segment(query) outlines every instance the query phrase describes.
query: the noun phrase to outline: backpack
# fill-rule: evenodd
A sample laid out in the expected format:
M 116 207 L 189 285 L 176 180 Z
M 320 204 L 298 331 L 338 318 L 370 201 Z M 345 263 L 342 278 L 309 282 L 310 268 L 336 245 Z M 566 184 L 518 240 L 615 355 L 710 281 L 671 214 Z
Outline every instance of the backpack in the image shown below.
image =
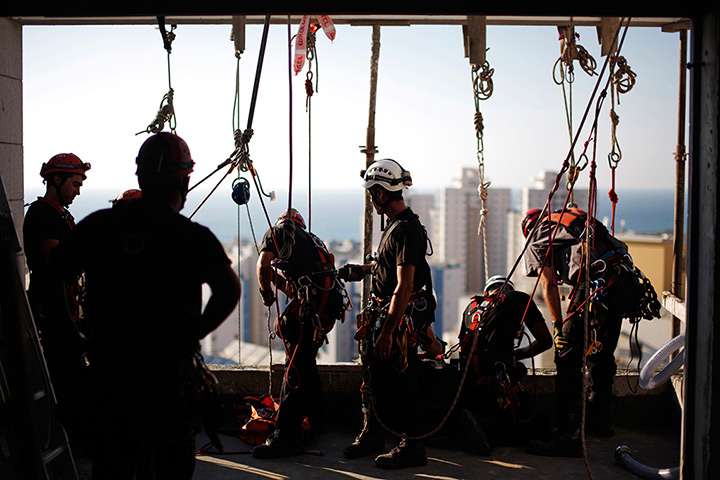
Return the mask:
M 311 279 L 313 284 L 312 293 L 308 298 L 314 310 L 318 314 L 321 323 L 326 332 L 330 331 L 337 320 L 344 322 L 345 318 L 347 295 L 342 282 L 338 277 L 336 272 L 334 255 L 330 253 L 322 240 L 312 233 L 308 232 L 315 246 L 322 265 L 322 271 L 313 274 Z
M 594 247 L 590 254 L 590 278 L 592 285 L 594 303 L 603 311 L 609 314 L 620 315 L 634 322 L 644 318 L 649 320 L 660 317 L 660 306 L 655 290 L 650 281 L 634 263 L 625 243 L 612 236 L 602 223 L 596 221 L 590 233 L 590 241 Z M 582 248 L 582 243 L 586 238 L 587 213 L 574 207 L 550 213 L 550 226 L 558 224 L 578 240 L 578 248 Z M 575 280 L 569 308 L 575 310 L 584 302 L 583 288 L 585 267 L 585 258 L 580 254 L 579 268 L 573 277 Z
M 504 345 L 498 342 L 506 342 L 508 339 L 497 333 L 498 322 L 504 321 L 502 315 L 493 315 L 492 310 L 498 307 L 506 298 L 504 294 L 498 295 L 496 292 L 487 296 L 477 295 L 472 297 L 463 314 L 463 320 L 459 334 L 460 356 L 461 360 L 472 362 L 471 368 L 478 381 L 482 381 L 483 377 L 494 376 L 497 372 L 497 363 L 502 364 L 503 370 L 515 377 L 513 351 L 513 345 Z M 470 351 L 476 329 L 479 330 L 477 340 L 474 351 Z

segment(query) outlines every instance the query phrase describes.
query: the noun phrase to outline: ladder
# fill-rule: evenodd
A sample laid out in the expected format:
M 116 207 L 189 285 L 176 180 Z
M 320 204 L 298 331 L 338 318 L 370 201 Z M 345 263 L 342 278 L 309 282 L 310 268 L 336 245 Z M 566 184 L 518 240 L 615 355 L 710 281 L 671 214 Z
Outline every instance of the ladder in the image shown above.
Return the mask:
M 0 371 L 0 479 L 78 480 L 77 471 L 65 430 L 56 415 L 57 403 L 20 273 L 17 254 L 21 249 L 3 183 L 0 176 L 0 286 Z

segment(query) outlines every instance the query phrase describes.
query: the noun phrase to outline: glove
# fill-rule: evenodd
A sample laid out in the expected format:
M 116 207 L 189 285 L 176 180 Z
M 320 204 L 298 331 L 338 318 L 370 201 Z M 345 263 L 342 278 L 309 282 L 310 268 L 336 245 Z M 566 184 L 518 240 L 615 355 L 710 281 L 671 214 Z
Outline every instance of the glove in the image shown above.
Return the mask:
M 362 272 L 362 267 L 358 265 L 353 265 L 347 264 L 342 267 L 338 270 L 338 274 L 339 278 L 345 281 L 349 281 L 353 282 L 362 280 L 363 277 Z
M 260 289 L 259 291 L 262 298 L 263 302 L 264 305 L 269 307 L 273 304 L 275 300 L 275 296 L 273 292 L 269 290 L 267 291 Z

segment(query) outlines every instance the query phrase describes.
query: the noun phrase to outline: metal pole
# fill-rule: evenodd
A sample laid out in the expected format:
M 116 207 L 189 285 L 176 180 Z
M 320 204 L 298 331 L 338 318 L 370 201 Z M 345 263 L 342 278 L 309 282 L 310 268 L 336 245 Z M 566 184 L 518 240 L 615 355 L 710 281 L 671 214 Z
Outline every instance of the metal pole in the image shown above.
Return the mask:
M 685 177 L 686 155 L 685 133 L 686 125 L 686 81 L 687 59 L 687 30 L 680 30 L 679 88 L 678 109 L 678 137 L 675 157 L 676 163 L 676 185 L 674 215 L 675 224 L 674 229 L 673 260 L 673 275 L 671 289 L 673 295 L 681 299 L 685 299 L 684 284 L 684 229 Z M 673 315 L 672 330 L 672 338 L 681 333 L 681 320 Z
M 365 148 L 361 151 L 366 154 L 366 168 L 374 162 L 376 150 L 375 145 L 375 113 L 378 69 L 380 46 L 380 26 L 374 25 L 372 35 L 372 53 L 370 71 L 370 86 L 369 115 Z M 369 197 L 365 194 L 364 211 L 363 252 L 363 263 L 366 263 L 372 254 L 373 218 L 373 208 L 371 203 Z M 366 305 L 369 301 L 371 284 L 370 280 L 367 276 L 363 281 L 362 294 L 362 306 Z

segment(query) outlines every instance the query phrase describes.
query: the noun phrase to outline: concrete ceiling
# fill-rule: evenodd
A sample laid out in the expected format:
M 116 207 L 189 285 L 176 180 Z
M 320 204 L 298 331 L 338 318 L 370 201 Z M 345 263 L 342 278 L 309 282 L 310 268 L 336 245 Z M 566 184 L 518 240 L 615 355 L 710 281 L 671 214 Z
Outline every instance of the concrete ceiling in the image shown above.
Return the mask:
M 467 14 L 420 14 L 388 13 L 368 14 L 328 13 L 335 24 L 358 25 L 404 26 L 415 25 L 467 25 Z M 13 20 L 23 25 L 138 25 L 157 24 L 158 20 L 156 15 L 113 14 L 109 15 L 77 15 L 21 16 L 10 16 Z M 485 16 L 487 25 L 516 25 L 521 26 L 554 25 L 599 26 L 603 16 L 532 15 L 490 14 Z M 639 16 L 631 18 L 631 26 L 648 27 L 659 27 L 666 31 L 673 31 L 690 28 L 689 18 L 681 16 Z M 199 25 L 232 24 L 235 17 L 230 14 L 180 14 L 176 15 L 168 14 L 165 18 L 165 24 L 194 24 Z M 289 18 L 292 23 L 298 23 L 302 16 L 294 13 L 271 12 L 270 23 L 277 24 L 287 24 Z M 243 15 L 246 24 L 263 24 L 267 15 L 261 12 Z

